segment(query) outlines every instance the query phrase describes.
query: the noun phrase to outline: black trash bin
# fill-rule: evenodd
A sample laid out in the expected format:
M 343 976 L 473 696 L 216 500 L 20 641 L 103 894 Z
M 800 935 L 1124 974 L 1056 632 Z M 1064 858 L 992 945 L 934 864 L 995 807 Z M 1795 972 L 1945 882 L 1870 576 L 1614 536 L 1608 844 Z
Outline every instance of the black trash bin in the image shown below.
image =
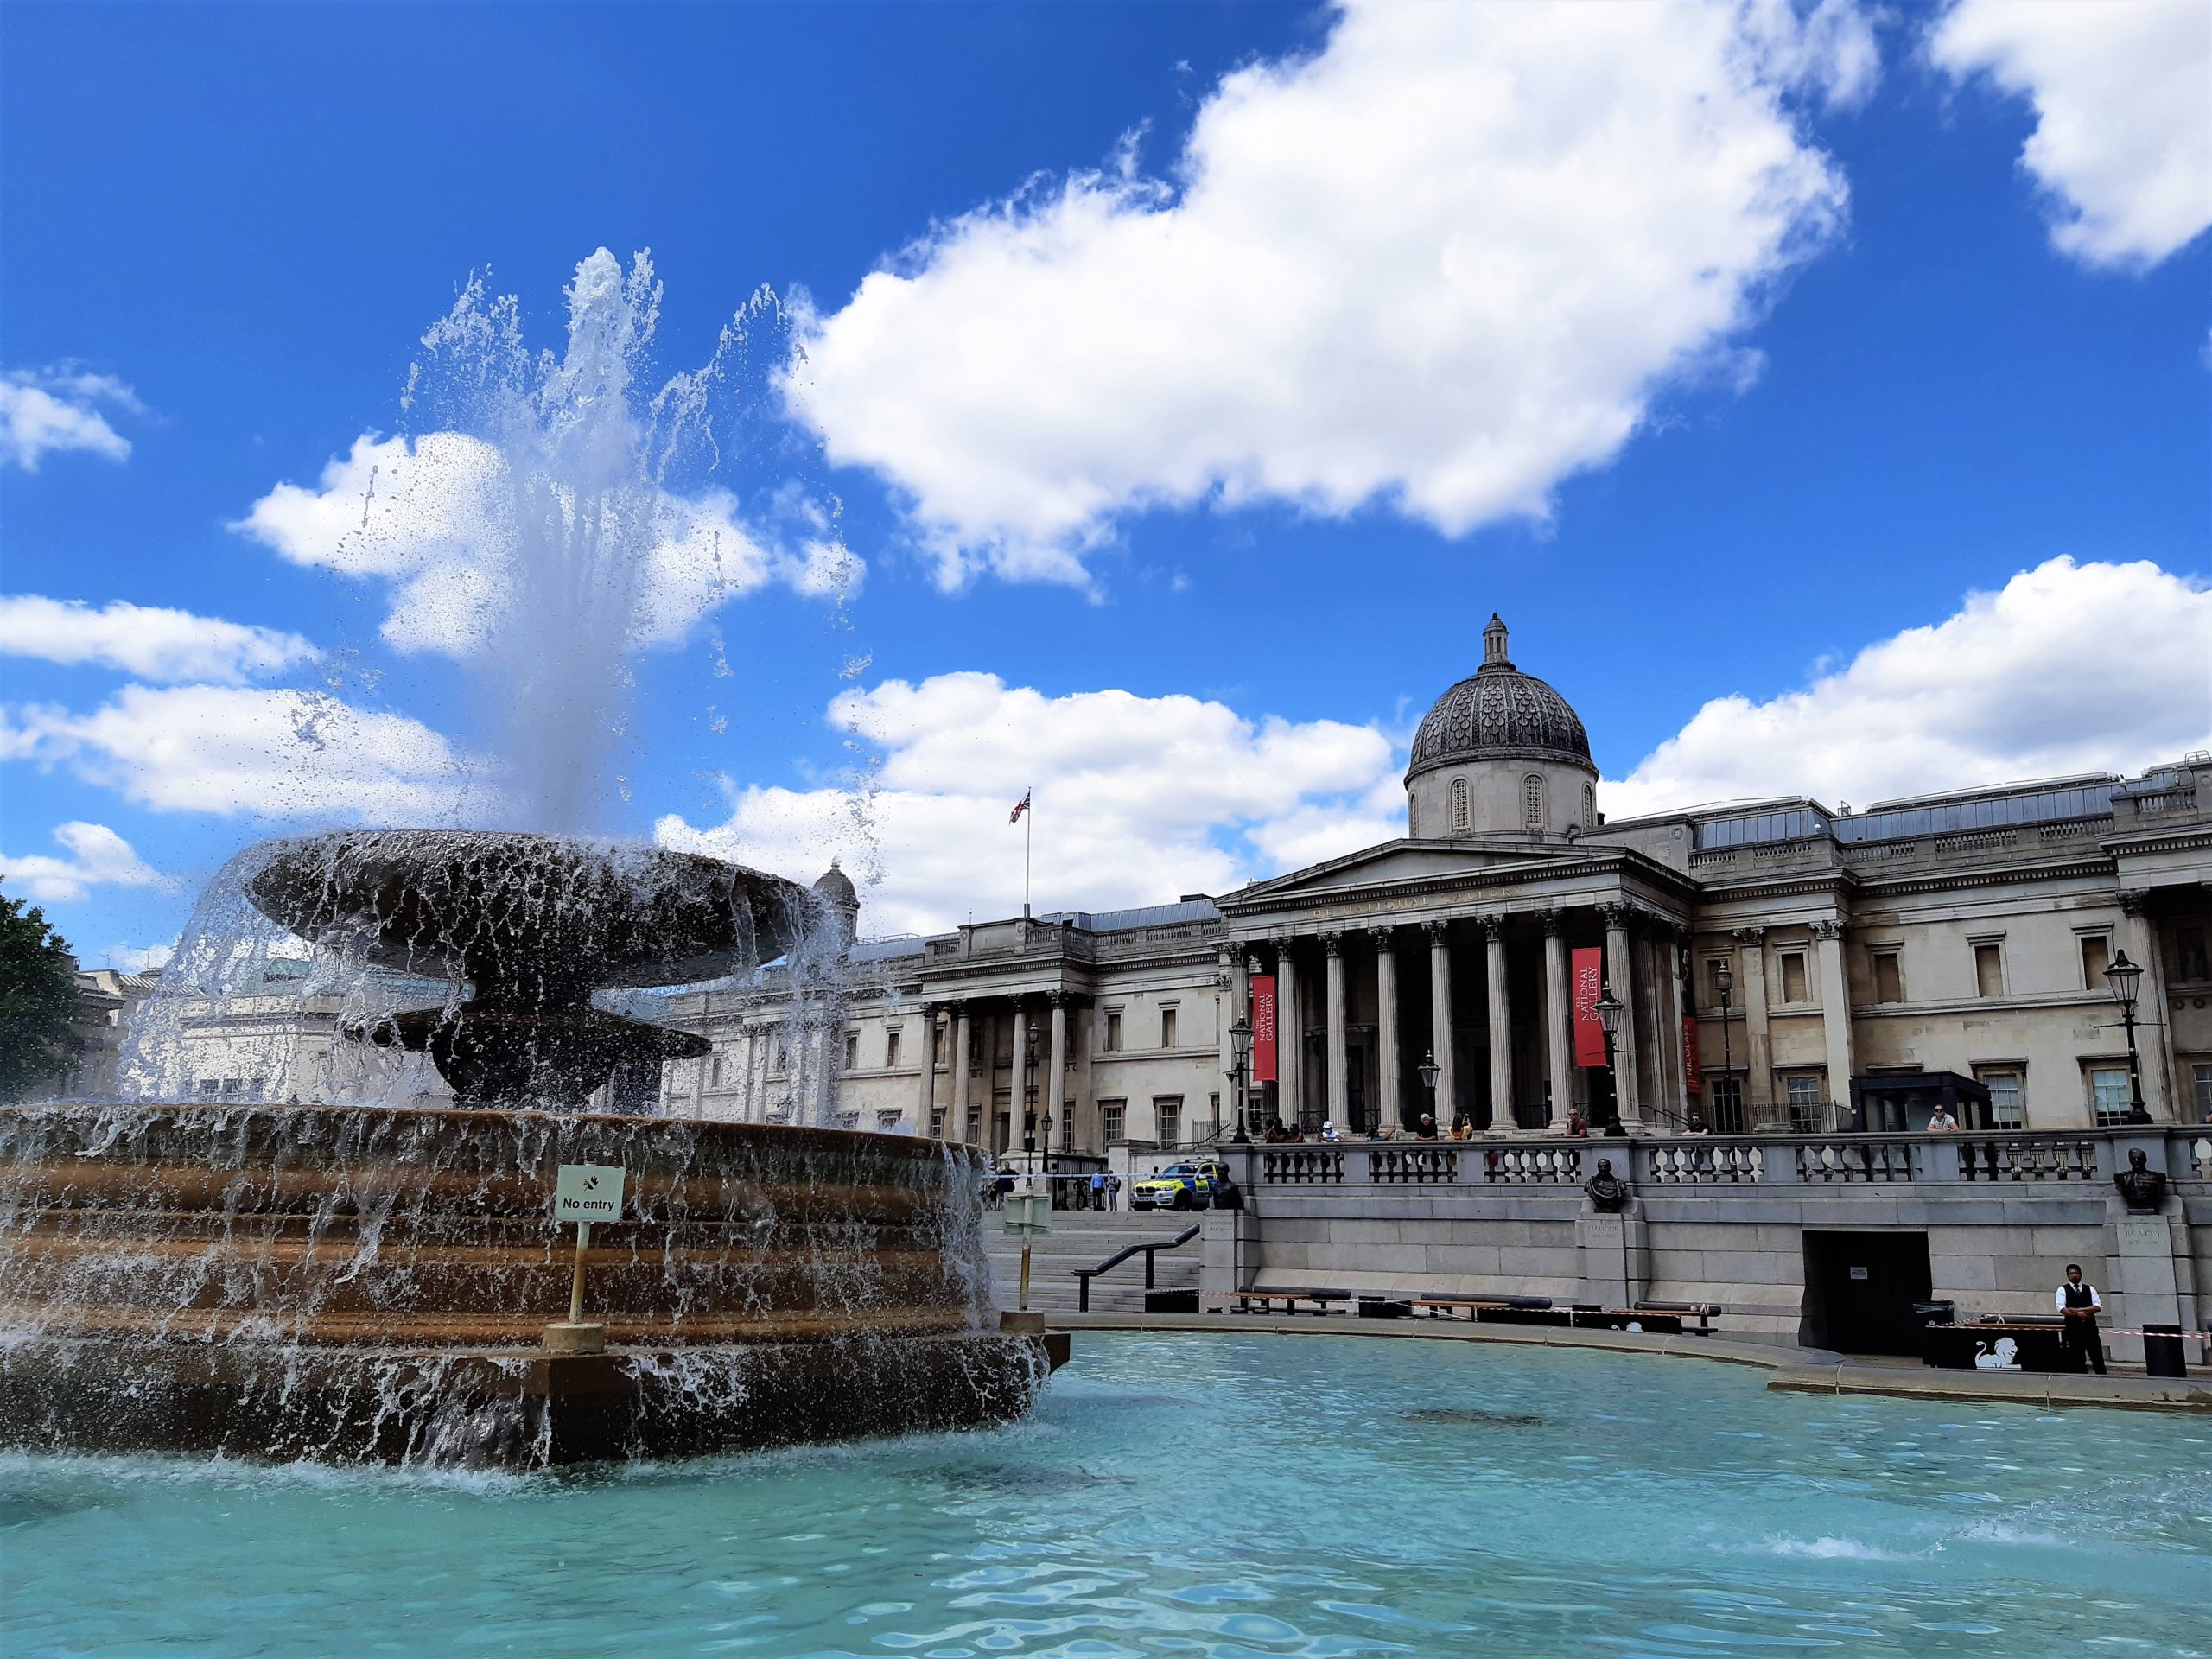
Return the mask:
M 2180 1378 L 2187 1376 L 2182 1336 L 2182 1327 L 2177 1324 L 2158 1324 L 2145 1322 L 2144 1344 L 2146 1372 L 2152 1377 Z

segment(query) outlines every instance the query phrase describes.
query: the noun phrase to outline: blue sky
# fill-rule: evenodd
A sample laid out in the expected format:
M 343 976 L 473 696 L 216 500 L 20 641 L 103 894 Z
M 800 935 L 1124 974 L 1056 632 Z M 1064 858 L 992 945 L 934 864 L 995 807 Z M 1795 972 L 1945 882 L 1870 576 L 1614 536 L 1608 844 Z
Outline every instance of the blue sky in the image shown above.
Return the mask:
M 689 368 L 760 283 L 798 304 L 810 356 L 787 401 L 765 371 L 737 388 L 771 445 L 716 475 L 753 512 L 779 485 L 828 505 L 862 576 L 839 598 L 793 575 L 728 595 L 637 657 L 636 710 L 596 827 L 717 849 L 804 877 L 838 852 L 870 879 L 871 931 L 942 924 L 1018 903 L 1019 855 L 1004 810 L 1035 784 L 1040 903 L 1102 906 L 1218 887 L 1392 834 L 1404 741 L 1428 701 L 1476 664 L 1490 612 L 1585 716 L 1618 813 L 1768 790 L 1851 799 L 2082 767 L 2136 768 L 2212 741 L 2207 421 L 2212 204 L 2212 22 L 2194 4 L 1936 8 L 1876 17 L 1829 1 L 1642 10 L 1645 42 L 1547 6 L 1332 10 L 1281 5 L 8 7 L 0 11 L 0 353 L 12 422 L 1 486 L 0 887 L 38 894 L 88 962 L 173 938 L 200 880 L 245 839 L 415 808 L 509 822 L 483 802 L 442 808 L 432 760 L 401 791 L 357 757 L 343 789 L 264 723 L 210 735 L 254 697 L 317 690 L 406 747 L 493 747 L 467 657 L 394 640 L 391 582 L 237 528 L 283 484 L 308 493 L 364 437 L 423 432 L 399 408 L 417 340 L 474 271 L 519 298 L 533 345 L 558 346 L 563 286 L 594 250 L 648 251 L 665 288 L 657 360 Z M 200 654 L 148 667 L 162 627 Z M 189 625 L 108 611 L 117 602 L 188 613 Z

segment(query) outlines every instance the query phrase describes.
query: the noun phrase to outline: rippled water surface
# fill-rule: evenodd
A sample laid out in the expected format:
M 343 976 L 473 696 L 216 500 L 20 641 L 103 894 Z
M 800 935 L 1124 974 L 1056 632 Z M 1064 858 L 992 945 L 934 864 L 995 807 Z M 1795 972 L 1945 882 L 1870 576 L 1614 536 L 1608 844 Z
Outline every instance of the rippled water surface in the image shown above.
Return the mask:
M 1084 1335 L 1033 1421 L 1006 1430 L 608 1473 L 512 1478 L 217 1467 L 158 1459 L 0 1459 L 0 1652 L 13 1655 L 630 1654 L 868 1655 L 1733 1655 L 1815 1649 L 1860 1656 L 2212 1652 L 2212 1423 L 2188 1416 L 1769 1395 L 1761 1373 L 1715 1364 L 1469 1344 L 1316 1338 Z

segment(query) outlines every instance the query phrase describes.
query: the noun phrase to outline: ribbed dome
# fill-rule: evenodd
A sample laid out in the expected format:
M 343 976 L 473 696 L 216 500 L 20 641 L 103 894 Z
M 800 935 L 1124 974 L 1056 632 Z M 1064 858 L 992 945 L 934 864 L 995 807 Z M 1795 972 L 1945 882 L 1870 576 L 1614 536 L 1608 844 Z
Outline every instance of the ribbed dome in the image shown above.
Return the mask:
M 1420 724 L 1413 742 L 1408 776 L 1437 766 L 1471 759 L 1554 759 L 1594 768 L 1584 725 L 1566 700 L 1544 680 L 1520 672 L 1505 656 L 1507 629 L 1495 613 L 1485 632 L 1485 662 L 1477 673 L 1456 683 L 1440 697 Z

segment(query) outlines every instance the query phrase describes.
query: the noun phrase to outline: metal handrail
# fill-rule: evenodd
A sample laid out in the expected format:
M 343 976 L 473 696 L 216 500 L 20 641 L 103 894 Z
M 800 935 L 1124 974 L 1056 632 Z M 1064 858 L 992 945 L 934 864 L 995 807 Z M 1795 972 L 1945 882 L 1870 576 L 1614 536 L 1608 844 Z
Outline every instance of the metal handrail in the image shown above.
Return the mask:
M 1125 1247 L 1092 1268 L 1075 1270 L 1074 1275 L 1078 1282 L 1078 1312 L 1088 1313 L 1091 1278 L 1104 1274 L 1137 1253 L 1142 1253 L 1146 1257 L 1145 1287 L 1148 1290 L 1155 1287 L 1155 1255 L 1158 1250 L 1179 1247 L 1201 1234 L 1202 1225 L 1195 1223 L 1173 1239 L 1135 1243 Z

